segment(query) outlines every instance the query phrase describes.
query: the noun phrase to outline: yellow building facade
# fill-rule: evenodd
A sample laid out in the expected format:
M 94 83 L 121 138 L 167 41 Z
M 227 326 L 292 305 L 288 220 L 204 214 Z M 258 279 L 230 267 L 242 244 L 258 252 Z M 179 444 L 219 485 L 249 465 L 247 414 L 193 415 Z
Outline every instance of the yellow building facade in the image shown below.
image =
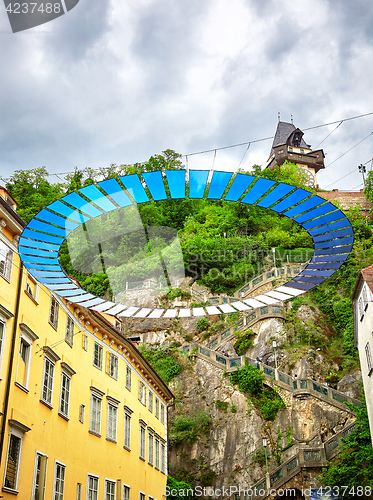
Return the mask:
M 167 406 L 173 401 L 173 395 L 130 340 L 126 339 L 112 324 L 112 318 L 86 309 L 59 298 L 34 279 L 22 265 L 17 250 L 17 245 L 24 223 L 15 211 L 16 205 L 7 192 L 0 188 L 0 409 L 1 413 L 0 466 L 1 496 L 5 499 L 38 500 L 162 500 L 167 477 Z

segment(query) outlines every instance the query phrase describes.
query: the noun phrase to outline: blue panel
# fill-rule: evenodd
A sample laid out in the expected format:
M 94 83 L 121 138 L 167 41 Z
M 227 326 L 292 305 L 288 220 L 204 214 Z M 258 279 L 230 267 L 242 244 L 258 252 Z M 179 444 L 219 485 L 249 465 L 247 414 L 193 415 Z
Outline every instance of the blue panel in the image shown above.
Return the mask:
M 75 289 L 76 289 L 76 285 L 73 283 L 62 283 L 60 284 L 48 284 L 48 289 L 56 291 L 60 290 Z
M 270 209 L 277 212 L 281 212 L 288 209 L 313 194 L 303 189 L 299 188 L 295 192 L 291 194 L 279 203 Z
M 314 246 L 315 249 L 326 248 L 349 244 L 353 243 L 354 239 L 354 237 L 347 237 L 345 238 L 337 239 L 319 243 L 316 243 Z
M 209 171 L 205 170 L 189 170 L 189 198 L 203 198 L 209 173 Z
M 296 277 L 292 279 L 295 281 L 300 281 L 306 283 L 320 284 L 324 282 L 327 279 L 325 278 L 319 278 L 309 277 L 305 277 L 301 276 L 303 277 Z
M 321 204 L 321 203 L 325 203 L 326 200 L 318 196 L 313 196 L 313 197 L 305 201 L 299 205 L 291 209 L 283 214 L 290 218 L 294 217 Z
M 314 227 L 322 225 L 345 217 L 345 216 L 339 209 L 331 214 L 326 215 L 315 220 L 304 224 L 303 223 L 303 227 L 308 230 Z
M 115 210 L 117 207 L 104 195 L 101 192 L 94 184 L 87 186 L 77 190 L 81 193 L 86 197 L 93 202 L 105 212 L 109 212 Z
M 53 235 L 60 236 L 64 238 L 69 234 L 69 231 L 67 230 L 60 229 L 52 225 L 37 221 L 33 218 L 29 223 L 27 227 L 33 229 L 40 231 L 49 233 Z
M 259 178 L 255 184 L 251 188 L 244 198 L 243 197 L 242 203 L 252 204 L 254 203 L 269 190 L 277 182 L 263 178 Z
M 165 189 L 162 174 L 159 170 L 154 172 L 149 172 L 141 174 L 145 180 L 145 181 L 153 199 L 155 201 L 167 199 L 167 195 Z
M 35 270 L 30 273 L 34 276 L 37 277 L 48 278 L 46 277 L 56 278 L 60 277 L 62 278 L 67 276 L 65 274 L 61 272 L 60 272 L 39 271 Z
M 99 182 L 98 185 L 121 207 L 125 207 L 133 204 L 132 203 L 126 194 L 115 179 L 110 179 Z
M 315 243 L 317 242 L 329 240 L 329 239 L 353 235 L 354 233 L 352 227 L 348 228 L 333 232 L 314 237 L 313 240 Z
M 25 228 L 22 234 L 22 236 L 33 239 L 47 242 L 54 243 L 61 245 L 63 243 L 64 239 L 64 238 L 57 237 L 48 235 L 35 231 L 33 231 L 27 228 Z
M 325 225 L 316 229 L 311 229 L 313 230 L 308 231 L 311 236 L 315 236 L 316 235 L 321 234 L 338 229 L 346 227 L 351 227 L 351 225 L 348 219 L 346 217 L 345 219 L 332 223 Z
M 224 200 L 231 201 L 238 201 L 238 200 L 254 180 L 255 178 L 254 176 L 246 175 L 238 173 L 235 178 Z
M 80 302 L 82 306 L 86 307 L 87 308 L 100 304 L 105 302 L 103 299 L 99 298 L 95 298 L 91 300 L 89 300 L 86 302 Z
M 134 199 L 136 203 L 141 203 L 148 202 L 149 199 L 143 186 L 142 185 L 140 180 L 136 173 L 129 175 L 120 177 L 120 180 L 128 191 L 129 193 Z
M 343 264 L 343 262 L 337 262 L 333 263 L 321 263 L 309 264 L 305 269 L 303 272 L 307 271 L 309 269 L 339 269 Z
M 326 255 L 339 254 L 346 253 L 350 253 L 352 249 L 352 244 L 348 246 L 338 247 L 325 249 L 321 250 L 315 250 L 314 255 L 315 256 Z
M 47 208 L 56 212 L 63 216 L 67 217 L 71 219 L 80 224 L 86 222 L 90 219 L 70 207 L 69 207 L 63 203 L 59 200 L 58 200 L 47 206 Z
M 301 274 L 298 276 L 310 276 L 325 277 L 329 277 L 333 275 L 336 271 L 332 270 L 327 271 L 319 270 L 312 270 L 308 268 L 304 270 L 303 270 Z
M 289 193 L 290 191 L 294 190 L 294 186 L 289 185 L 287 184 L 281 183 L 272 191 L 257 204 L 257 206 L 268 208 L 270 206 L 275 203 Z
M 72 283 L 72 281 L 68 278 L 66 276 L 63 278 L 38 278 L 38 281 L 48 287 L 50 283 L 51 284 L 60 283 L 60 284 L 65 283 Z
M 85 301 L 91 299 L 96 299 L 97 297 L 89 293 L 84 294 L 86 295 L 82 295 L 75 297 L 69 297 L 69 301 L 76 303 L 84 302 Z
M 71 205 L 79 210 L 83 211 L 86 214 L 92 217 L 95 217 L 100 215 L 103 213 L 94 207 L 88 202 L 80 196 L 77 193 L 73 192 L 62 198 L 62 201 Z
M 19 246 L 19 253 L 22 254 L 33 255 L 41 257 L 57 257 L 59 253 L 55 252 L 52 252 L 41 250 L 25 247 L 23 247 Z
M 74 290 L 60 290 L 57 292 L 56 293 L 60 296 L 64 297 L 75 296 L 81 295 L 87 293 L 83 289 L 76 287 L 76 289 Z
M 60 265 L 59 260 L 58 258 L 43 258 L 32 256 L 22 255 L 22 260 L 25 264 L 25 262 L 40 264 L 45 264 Z
M 330 203 L 327 203 L 323 205 L 302 215 L 295 218 L 294 219 L 296 222 L 301 223 L 305 222 L 312 219 L 316 218 L 331 212 L 338 209 L 337 208 L 336 206 Z
M 28 269 L 33 270 L 31 269 L 38 270 L 44 270 L 57 271 L 61 271 L 62 269 L 60 265 L 42 265 L 38 264 L 26 263 L 24 261 L 24 266 Z
M 310 263 L 329 262 L 338 262 L 342 261 L 343 262 L 348 259 L 349 254 L 337 255 L 327 255 L 329 254 L 323 256 L 313 257 L 310 262 Z
M 210 199 L 221 199 L 222 196 L 233 174 L 233 173 L 218 171 L 214 171 L 209 190 L 207 198 Z
M 61 246 L 62 245 L 57 245 L 49 243 L 41 242 L 24 238 L 23 239 L 22 235 L 19 241 L 19 245 L 24 246 L 35 248 L 42 249 L 50 250 L 58 252 Z
M 290 287 L 299 289 L 304 290 L 309 290 L 315 287 L 316 285 L 309 284 L 291 281 L 287 283 L 283 286 L 288 286 Z
M 172 199 L 185 199 L 185 170 L 166 170 L 166 175 L 170 193 Z
M 60 226 L 64 229 L 73 230 L 78 227 L 79 227 L 79 225 L 64 218 L 60 216 L 56 215 L 51 212 L 47 210 L 43 209 L 35 216 L 37 219 Z

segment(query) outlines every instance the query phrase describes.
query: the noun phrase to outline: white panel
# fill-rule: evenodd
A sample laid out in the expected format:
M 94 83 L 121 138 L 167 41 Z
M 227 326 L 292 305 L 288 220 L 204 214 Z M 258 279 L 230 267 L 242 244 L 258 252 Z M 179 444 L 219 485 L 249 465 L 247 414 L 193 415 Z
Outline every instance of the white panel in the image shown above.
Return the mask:
M 163 317 L 166 318 L 172 318 L 176 317 L 177 311 L 177 309 L 168 309 L 164 315 Z
M 302 290 L 290 287 L 282 286 L 281 286 L 277 288 L 273 291 L 277 291 L 287 293 L 292 295 L 293 296 L 297 296 L 302 294 L 306 292 L 305 290 Z
M 196 316 L 204 316 L 206 315 L 206 311 L 205 313 L 204 308 L 200 307 L 199 308 L 195 308 L 191 309 L 193 310 L 193 315 Z
M 266 295 L 280 300 L 283 301 L 288 299 L 292 297 L 289 295 L 285 295 L 285 294 L 274 291 L 269 291 L 271 292 L 266 292 Z
M 106 303 L 96 305 L 96 306 L 91 307 L 91 309 L 98 312 L 102 312 L 109 309 L 110 308 L 116 305 L 115 303 L 108 301 L 104 302 Z
M 241 311 L 243 311 L 251 309 L 249 306 L 241 302 L 234 302 L 233 305 L 235 308 Z
M 260 295 L 256 296 L 256 299 L 263 302 L 268 305 L 275 304 L 279 302 L 279 301 L 275 299 L 262 294 L 263 295 Z
M 221 311 L 215 306 L 207 306 L 205 309 L 209 315 L 220 315 L 221 313 Z
M 106 310 L 107 314 L 114 315 L 120 315 L 118 314 L 128 308 L 128 306 L 124 304 L 121 305 L 118 305 L 112 309 L 111 309 L 107 311 Z
M 135 312 L 139 310 L 139 308 L 137 307 L 132 306 L 118 315 L 121 317 L 128 317 L 132 316 Z
M 250 299 L 244 299 L 243 302 L 254 308 L 256 308 L 264 306 L 265 304 L 258 301 L 254 299 L 248 298 Z
M 191 310 L 189 309 L 179 309 L 179 314 L 178 316 L 179 318 L 184 317 L 190 317 L 191 315 Z
M 148 308 L 141 308 L 134 317 L 137 318 L 144 318 L 149 314 L 152 309 Z
M 161 317 L 164 311 L 164 309 L 154 309 L 150 315 L 149 314 L 148 318 L 156 319 Z
M 219 306 L 218 307 L 225 313 L 237 312 L 231 305 L 227 304 L 219 304 Z

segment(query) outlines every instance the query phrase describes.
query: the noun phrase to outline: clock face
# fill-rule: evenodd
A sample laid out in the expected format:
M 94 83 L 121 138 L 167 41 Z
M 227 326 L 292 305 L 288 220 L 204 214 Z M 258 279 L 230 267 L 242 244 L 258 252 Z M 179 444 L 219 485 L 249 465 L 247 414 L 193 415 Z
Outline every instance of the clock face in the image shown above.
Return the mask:
M 307 186 L 314 188 L 316 186 L 315 177 L 313 173 L 309 170 L 303 167 L 302 167 L 307 176 Z

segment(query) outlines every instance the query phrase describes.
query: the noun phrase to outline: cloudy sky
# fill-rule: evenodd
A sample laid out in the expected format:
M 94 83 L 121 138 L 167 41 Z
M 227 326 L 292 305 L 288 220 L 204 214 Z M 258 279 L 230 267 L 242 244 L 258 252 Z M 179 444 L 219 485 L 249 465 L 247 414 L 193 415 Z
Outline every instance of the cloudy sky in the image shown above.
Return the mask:
M 16 170 L 46 166 L 51 173 L 71 172 L 75 166 L 96 168 L 114 163 L 135 163 L 168 148 L 187 154 L 267 138 L 274 135 L 280 111 L 282 121 L 289 121 L 292 114 L 296 126 L 303 130 L 323 124 L 373 112 L 372 88 L 373 76 L 373 9 L 369 0 L 276 0 L 80 0 L 79 4 L 67 14 L 40 27 L 13 34 L 4 8 L 0 5 L 0 59 L 1 69 L 0 175 L 7 178 Z M 364 162 L 370 170 L 373 151 L 373 115 L 344 122 L 333 132 L 339 123 L 305 131 L 305 140 L 314 147 L 332 133 L 321 145 L 326 153 L 326 169 L 317 177 L 322 188 L 359 189 L 362 182 L 357 166 Z M 246 150 L 246 145 L 217 151 L 214 169 L 236 169 Z M 241 165 L 248 170 L 255 162 L 265 166 L 272 140 L 265 140 L 251 145 Z M 211 168 L 214 152 L 187 157 L 190 168 Z

